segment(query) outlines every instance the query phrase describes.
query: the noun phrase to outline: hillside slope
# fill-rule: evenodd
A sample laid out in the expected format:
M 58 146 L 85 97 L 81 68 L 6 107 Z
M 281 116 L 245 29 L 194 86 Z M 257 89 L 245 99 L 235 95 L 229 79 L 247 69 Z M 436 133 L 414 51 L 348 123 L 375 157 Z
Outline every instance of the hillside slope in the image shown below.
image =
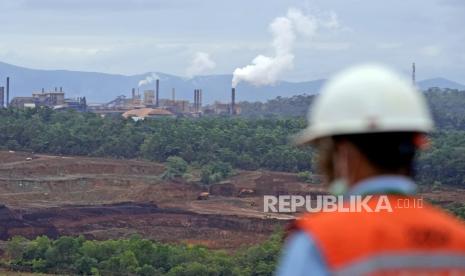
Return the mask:
M 47 70 L 31 69 L 0 62 L 0 85 L 4 85 L 6 75 L 11 77 L 11 98 L 18 96 L 29 96 L 32 91 L 39 91 L 43 88 L 50 90 L 56 87 L 63 87 L 67 97 L 86 96 L 89 102 L 107 102 L 120 95 L 130 96 L 131 88 L 137 87 L 139 82 L 153 73 L 146 73 L 129 76 L 94 72 L 85 72 L 62 70 Z M 162 98 L 171 98 L 172 88 L 176 88 L 176 99 L 193 99 L 193 89 L 199 88 L 203 90 L 203 103 L 211 103 L 216 100 L 226 102 L 230 101 L 231 75 L 214 75 L 200 76 L 189 79 L 159 72 L 155 73 L 160 79 L 160 93 Z M 318 93 L 325 81 L 324 79 L 301 82 L 291 82 L 281 81 L 271 86 L 258 87 L 244 83 L 240 83 L 237 89 L 237 101 L 265 101 L 279 97 L 291 97 L 295 95 Z M 442 78 L 434 78 L 421 81 L 417 83 L 420 88 L 424 90 L 430 87 L 434 87 L 458 89 L 465 89 L 465 85 Z M 145 89 L 154 89 L 154 83 L 140 87 L 141 92 Z

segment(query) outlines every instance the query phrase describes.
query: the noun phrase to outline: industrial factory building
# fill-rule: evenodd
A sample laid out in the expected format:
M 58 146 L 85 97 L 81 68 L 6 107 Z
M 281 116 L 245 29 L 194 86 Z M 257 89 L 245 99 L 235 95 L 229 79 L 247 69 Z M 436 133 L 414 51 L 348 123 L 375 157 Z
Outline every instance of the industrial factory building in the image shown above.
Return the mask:
M 10 103 L 10 106 L 16 108 L 26 108 L 35 107 L 35 105 L 33 102 L 33 97 L 14 97 Z
M 65 102 L 65 95 L 61 87 L 59 93 L 55 87 L 55 92 L 45 92 L 43 88 L 41 92 L 33 92 L 32 95 L 32 99 L 33 103 L 37 106 L 47 106 L 51 107 L 59 105 L 63 105 Z
M 154 105 L 156 103 L 155 100 L 155 91 L 153 90 L 145 90 L 144 93 L 144 105 Z
M 76 99 L 66 99 L 65 94 L 61 86 L 60 89 L 56 88 L 52 91 L 45 91 L 44 87 L 42 90 L 37 92 L 33 92 L 31 97 L 17 97 L 13 98 L 10 104 L 11 107 L 20 108 L 28 108 L 43 107 L 47 107 L 55 109 L 74 109 L 80 111 L 86 111 L 87 105 L 85 97 L 80 97 Z
M 232 105 L 227 103 L 223 103 L 216 101 L 215 100 L 214 104 L 207 106 L 203 109 L 204 114 L 209 115 L 224 115 L 222 116 L 231 115 L 237 115 L 241 114 L 241 110 L 240 106 L 236 105 L 235 104 L 233 108 Z
M 9 103 L 9 90 L 10 78 L 6 78 L 6 88 L 0 85 L 0 107 L 9 106 L 16 108 L 25 108 L 48 107 L 58 110 L 67 109 L 74 109 L 80 111 L 87 111 L 96 113 L 102 116 L 110 115 L 121 116 L 135 120 L 150 119 L 164 117 L 191 117 L 196 118 L 205 115 L 215 115 L 228 116 L 240 114 L 240 107 L 235 103 L 236 93 L 234 87 L 231 91 L 231 103 L 225 103 L 216 102 L 212 105 L 203 106 L 202 101 L 203 93 L 202 89 L 194 89 L 193 94 L 193 102 L 183 99 L 176 99 L 176 90 L 172 87 L 170 99 L 160 97 L 159 79 L 156 80 L 154 89 L 148 89 L 141 91 L 135 88 L 131 89 L 129 98 L 122 94 L 106 104 L 92 104 L 88 105 L 85 97 L 81 97 L 74 99 L 66 98 L 62 87 L 56 87 L 51 91 L 47 91 L 43 88 L 39 91 L 34 91 L 30 97 L 15 97 Z
M 119 96 L 115 99 L 105 104 L 97 105 L 90 105 L 88 110 L 92 112 L 100 114 L 103 116 L 117 114 L 121 115 L 126 118 L 130 117 L 136 120 L 148 118 L 171 117 L 200 117 L 204 114 L 215 115 L 234 115 L 240 113 L 240 109 L 235 104 L 235 89 L 232 90 L 232 103 L 228 104 L 216 103 L 212 106 L 203 107 L 202 102 L 203 89 L 194 89 L 193 98 L 193 102 L 186 100 L 177 100 L 175 87 L 171 91 L 171 99 L 160 98 L 160 93 L 159 80 L 155 81 L 155 89 L 151 90 L 144 90 L 142 93 L 139 89 L 131 88 L 131 96 L 129 99 L 124 95 Z

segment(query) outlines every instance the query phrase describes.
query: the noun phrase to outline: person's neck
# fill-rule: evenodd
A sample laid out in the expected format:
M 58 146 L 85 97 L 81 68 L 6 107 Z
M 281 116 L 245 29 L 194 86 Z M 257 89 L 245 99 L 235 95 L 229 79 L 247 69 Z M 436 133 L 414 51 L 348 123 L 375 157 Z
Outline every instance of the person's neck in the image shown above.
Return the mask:
M 378 176 L 382 176 L 384 174 L 380 172 L 371 167 L 366 167 L 365 169 L 359 170 L 351 175 L 349 175 L 348 181 L 349 187 L 351 187 L 362 181 L 366 179 L 371 178 Z

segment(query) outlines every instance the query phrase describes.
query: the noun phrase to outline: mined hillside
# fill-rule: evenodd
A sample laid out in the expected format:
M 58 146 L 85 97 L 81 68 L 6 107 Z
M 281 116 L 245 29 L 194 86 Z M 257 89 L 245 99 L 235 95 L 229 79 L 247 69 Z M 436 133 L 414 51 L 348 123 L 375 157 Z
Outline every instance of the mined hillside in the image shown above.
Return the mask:
M 291 179 L 296 187 L 310 185 L 298 182 L 295 175 L 264 172 L 246 172 L 240 173 L 223 186 L 232 186 L 230 194 L 224 194 L 213 191 L 207 200 L 197 200 L 200 193 L 209 191 L 209 187 L 205 187 L 194 181 L 189 183 L 181 179 L 173 181 L 162 180 L 160 176 L 164 171 L 164 166 L 157 163 L 132 160 L 121 160 L 94 158 L 51 156 L 11 152 L 0 152 L 0 202 L 5 205 L 0 212 L 3 228 L 0 238 L 5 239 L 18 234 L 32 237 L 43 234 L 53 237 L 60 235 L 84 235 L 90 238 L 104 239 L 125 237 L 138 233 L 155 240 L 170 242 L 184 242 L 205 245 L 214 248 L 233 248 L 262 241 L 287 222 L 277 218 L 290 218 L 286 216 L 268 217 L 262 211 L 260 195 L 265 194 L 267 181 L 274 187 L 282 183 L 284 189 Z M 252 194 L 241 194 L 245 188 L 253 190 Z
M 205 245 L 211 248 L 234 249 L 263 241 L 273 232 L 284 227 L 294 216 L 283 214 L 267 214 L 263 212 L 263 195 L 317 195 L 325 192 L 320 185 L 301 182 L 296 174 L 264 171 L 241 171 L 221 183 L 205 186 L 194 179 L 189 182 L 178 178 L 172 181 L 164 180 L 159 176 L 165 171 L 164 166 L 158 163 L 133 160 L 121 160 L 96 158 L 52 156 L 0 151 L 0 204 L 0 239 L 4 240 L 16 235 L 23 235 L 30 238 L 40 235 L 55 237 L 59 235 L 84 235 L 89 238 L 102 239 L 127 237 L 136 233 L 154 240 L 166 242 L 179 242 Z M 440 204 L 464 203 L 458 190 L 442 187 L 438 190 L 425 190 L 424 195 Z M 202 192 L 209 192 L 207 200 L 198 200 Z

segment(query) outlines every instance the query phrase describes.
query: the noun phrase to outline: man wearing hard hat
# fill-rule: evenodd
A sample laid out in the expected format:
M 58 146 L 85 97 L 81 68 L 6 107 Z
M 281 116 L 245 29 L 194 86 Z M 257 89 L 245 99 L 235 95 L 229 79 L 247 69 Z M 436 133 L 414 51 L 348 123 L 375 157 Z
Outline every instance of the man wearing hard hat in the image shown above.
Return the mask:
M 312 144 L 317 148 L 320 168 L 328 183 L 330 192 L 344 195 L 345 200 L 352 197 L 368 198 L 367 205 L 372 206 L 381 197 L 387 197 L 392 211 L 371 212 L 364 209 L 346 212 L 322 212 L 306 215 L 295 222 L 286 243 L 277 275 L 465 275 L 465 224 L 452 216 L 424 202 L 419 204 L 419 199 L 414 196 L 416 186 L 412 180 L 414 158 L 417 150 L 425 145 L 425 134 L 432 130 L 433 124 L 425 99 L 411 84 L 389 70 L 379 66 L 367 65 L 352 68 L 338 75 L 326 84 L 321 93 L 310 108 L 308 127 L 296 137 L 297 144 Z

